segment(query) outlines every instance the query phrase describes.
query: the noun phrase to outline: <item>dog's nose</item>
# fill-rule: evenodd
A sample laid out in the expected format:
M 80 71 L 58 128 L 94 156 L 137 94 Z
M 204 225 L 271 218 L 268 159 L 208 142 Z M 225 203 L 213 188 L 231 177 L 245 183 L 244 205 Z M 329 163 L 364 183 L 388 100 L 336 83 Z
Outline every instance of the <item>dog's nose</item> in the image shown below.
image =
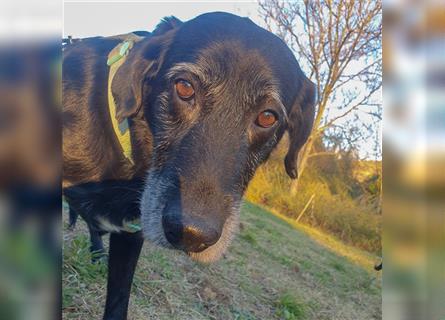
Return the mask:
M 162 220 L 164 232 L 167 239 L 174 247 L 189 252 L 200 252 L 214 244 L 219 240 L 220 234 L 213 228 L 201 219 L 197 218 L 180 221 L 176 218 L 171 216 L 164 216 Z

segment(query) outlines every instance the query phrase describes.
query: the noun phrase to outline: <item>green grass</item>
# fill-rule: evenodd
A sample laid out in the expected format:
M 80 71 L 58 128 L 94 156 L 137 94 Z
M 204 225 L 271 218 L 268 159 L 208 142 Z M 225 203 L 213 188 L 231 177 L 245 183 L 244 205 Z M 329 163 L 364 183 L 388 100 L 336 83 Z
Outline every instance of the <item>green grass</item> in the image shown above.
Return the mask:
M 135 276 L 129 310 L 129 319 L 236 319 L 240 320 L 261 319 L 381 319 L 381 296 L 380 277 L 372 271 L 372 263 L 356 263 L 368 261 L 369 255 L 356 250 L 355 257 L 363 255 L 363 259 L 355 261 L 347 258 L 348 246 L 340 250 L 341 244 L 325 245 L 324 238 L 302 230 L 255 205 L 246 202 L 241 209 L 241 230 L 223 259 L 217 263 L 210 265 L 195 263 L 182 253 L 153 247 L 147 242 L 144 246 Z M 64 236 L 63 297 L 63 307 L 64 319 L 100 319 L 105 299 L 106 275 L 104 265 L 91 265 L 85 226 L 81 223 L 73 233 L 66 232 Z
M 292 320 L 305 319 L 306 317 L 306 308 L 305 304 L 301 302 L 291 294 L 285 293 L 287 294 L 282 295 L 279 300 L 277 304 L 277 310 L 276 315 L 280 318 L 288 320 Z

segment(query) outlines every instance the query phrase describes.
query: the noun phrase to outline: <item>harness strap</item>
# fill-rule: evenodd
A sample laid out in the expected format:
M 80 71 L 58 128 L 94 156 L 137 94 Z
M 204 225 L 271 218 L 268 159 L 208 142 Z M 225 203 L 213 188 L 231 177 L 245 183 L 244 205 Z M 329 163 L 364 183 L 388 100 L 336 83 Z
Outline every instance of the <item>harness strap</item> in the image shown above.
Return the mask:
M 115 134 L 122 149 L 122 152 L 127 160 L 134 166 L 134 162 L 132 154 L 132 146 L 128 119 L 125 119 L 119 123 L 116 117 L 116 106 L 114 98 L 112 94 L 111 87 L 113 79 L 116 73 L 125 61 L 129 52 L 133 47 L 134 43 L 139 41 L 143 38 L 131 33 L 125 36 L 126 40 L 117 45 L 108 55 L 107 64 L 109 66 L 108 89 L 108 103 L 110 116 Z
M 140 218 L 130 221 L 124 221 L 123 224 L 123 231 L 127 232 L 128 233 L 135 233 L 141 231 L 142 229 L 140 221 Z
M 117 121 L 116 114 L 117 109 L 111 88 L 112 82 L 115 75 L 118 70 L 122 65 L 124 63 L 129 52 L 133 47 L 134 44 L 144 38 L 131 33 L 123 36 L 125 40 L 116 46 L 108 55 L 107 64 L 109 66 L 108 89 L 108 103 L 110 116 L 115 134 L 118 139 L 123 154 L 130 164 L 134 166 L 134 162 L 132 154 L 132 146 L 128 120 L 126 118 L 120 123 Z M 140 219 L 136 219 L 131 221 L 123 221 L 121 230 L 129 233 L 135 233 L 141 231 Z

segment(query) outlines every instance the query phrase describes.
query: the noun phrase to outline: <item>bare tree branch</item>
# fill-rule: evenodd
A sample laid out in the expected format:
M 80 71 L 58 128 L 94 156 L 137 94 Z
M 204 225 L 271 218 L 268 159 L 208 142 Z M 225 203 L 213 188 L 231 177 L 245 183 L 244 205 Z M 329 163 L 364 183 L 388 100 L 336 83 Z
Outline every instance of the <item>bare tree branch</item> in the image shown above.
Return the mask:
M 317 86 L 317 114 L 312 135 L 300 155 L 300 170 L 304 170 L 306 161 L 311 153 L 314 141 L 322 135 L 340 119 L 351 117 L 356 111 L 364 109 L 370 115 L 381 118 L 381 101 L 376 100 L 374 95 L 381 87 L 382 61 L 381 57 L 382 15 L 382 5 L 381 0 L 301 0 L 293 2 L 282 0 L 260 0 L 260 13 L 271 31 L 272 29 L 289 44 L 299 58 L 302 66 L 307 69 L 310 76 Z M 354 127 L 369 131 L 361 119 L 356 118 L 348 124 Z M 362 83 L 361 88 L 365 88 L 359 92 L 354 88 L 356 83 Z M 339 114 L 333 109 L 346 110 L 339 115 L 332 117 L 329 114 Z

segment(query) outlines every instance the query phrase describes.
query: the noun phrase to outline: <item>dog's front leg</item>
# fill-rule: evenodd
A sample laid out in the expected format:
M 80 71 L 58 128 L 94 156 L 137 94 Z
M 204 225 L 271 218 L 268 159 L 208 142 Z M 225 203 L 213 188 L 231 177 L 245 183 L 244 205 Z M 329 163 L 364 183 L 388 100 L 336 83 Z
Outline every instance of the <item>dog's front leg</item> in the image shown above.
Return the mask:
M 127 312 L 131 287 L 136 265 L 143 245 L 143 240 L 141 232 L 132 234 L 128 233 L 112 233 L 110 236 L 110 243 L 108 267 L 108 278 L 106 306 L 103 320 L 123 320 L 127 319 Z

